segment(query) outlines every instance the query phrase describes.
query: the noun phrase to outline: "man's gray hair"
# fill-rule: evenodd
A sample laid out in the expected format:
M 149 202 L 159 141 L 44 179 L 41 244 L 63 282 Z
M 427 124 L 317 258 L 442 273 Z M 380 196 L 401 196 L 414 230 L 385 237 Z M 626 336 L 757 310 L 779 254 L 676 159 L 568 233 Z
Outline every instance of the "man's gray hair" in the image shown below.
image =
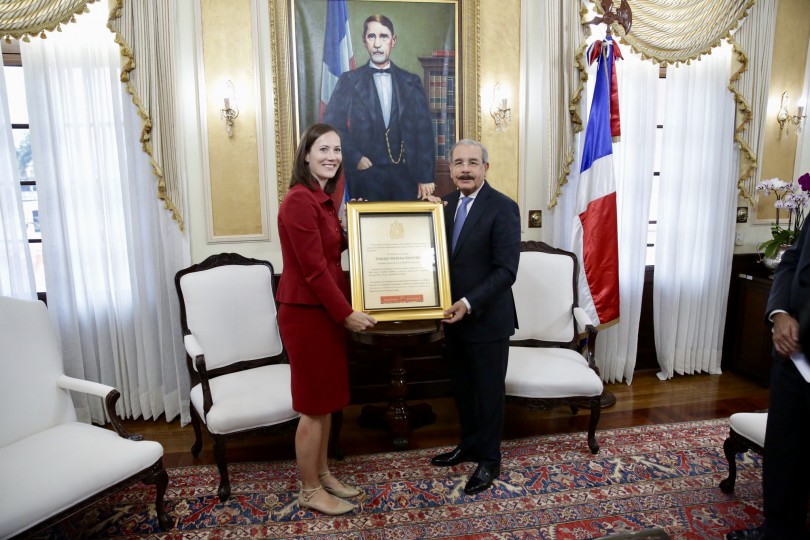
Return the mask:
M 451 149 L 450 156 L 452 157 L 456 147 L 462 145 L 466 145 L 479 147 L 482 152 L 482 157 L 483 163 L 488 163 L 488 150 L 483 144 L 478 141 L 471 139 L 461 139 L 454 144 Z

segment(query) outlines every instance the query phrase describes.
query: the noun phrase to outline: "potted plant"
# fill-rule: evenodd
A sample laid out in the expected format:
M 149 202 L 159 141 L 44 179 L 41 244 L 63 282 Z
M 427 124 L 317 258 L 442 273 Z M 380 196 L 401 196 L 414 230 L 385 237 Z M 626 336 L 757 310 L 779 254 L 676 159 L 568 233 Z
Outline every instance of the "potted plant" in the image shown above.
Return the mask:
M 757 184 L 756 189 L 768 196 L 773 192 L 776 197 L 774 204 L 776 211 L 776 221 L 771 227 L 772 238 L 758 245 L 757 248 L 761 255 L 766 266 L 775 267 L 781 258 L 781 253 L 794 243 L 798 236 L 805 218 L 805 210 L 810 200 L 810 173 L 805 173 L 797 179 L 796 183 L 788 183 L 777 178 L 763 180 Z M 780 223 L 780 210 L 787 210 L 788 214 L 787 227 L 783 228 Z

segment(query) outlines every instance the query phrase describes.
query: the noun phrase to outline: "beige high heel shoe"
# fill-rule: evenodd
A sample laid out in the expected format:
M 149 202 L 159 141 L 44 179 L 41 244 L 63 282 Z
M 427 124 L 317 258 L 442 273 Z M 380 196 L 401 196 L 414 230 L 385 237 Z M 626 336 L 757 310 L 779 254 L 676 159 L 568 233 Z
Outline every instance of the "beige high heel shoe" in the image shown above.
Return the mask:
M 338 479 L 330 472 L 327 472 L 319 474 L 319 478 L 325 491 L 337 497 L 348 498 L 355 497 L 363 493 L 359 489 L 353 486 L 349 486 Z M 337 481 L 340 486 L 339 488 L 331 487 L 323 484 L 323 480 L 328 476 L 332 476 Z
M 301 488 L 298 495 L 298 504 L 302 508 L 312 509 L 327 515 L 341 515 L 355 510 L 356 507 L 344 500 L 339 498 L 334 498 L 339 503 L 333 508 L 328 508 L 312 500 L 316 493 L 322 489 L 322 485 L 318 487 L 310 489 Z

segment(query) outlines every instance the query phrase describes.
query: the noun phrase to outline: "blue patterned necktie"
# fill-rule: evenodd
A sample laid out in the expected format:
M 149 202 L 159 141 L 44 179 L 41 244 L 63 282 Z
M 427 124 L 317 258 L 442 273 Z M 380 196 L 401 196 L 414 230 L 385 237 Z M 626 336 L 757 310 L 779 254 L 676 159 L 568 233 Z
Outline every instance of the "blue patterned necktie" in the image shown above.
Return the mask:
M 454 252 L 457 241 L 467 216 L 467 211 L 468 204 L 472 201 L 471 197 L 462 196 L 460 200 L 461 205 L 458 209 L 455 219 L 452 238 L 452 249 Z

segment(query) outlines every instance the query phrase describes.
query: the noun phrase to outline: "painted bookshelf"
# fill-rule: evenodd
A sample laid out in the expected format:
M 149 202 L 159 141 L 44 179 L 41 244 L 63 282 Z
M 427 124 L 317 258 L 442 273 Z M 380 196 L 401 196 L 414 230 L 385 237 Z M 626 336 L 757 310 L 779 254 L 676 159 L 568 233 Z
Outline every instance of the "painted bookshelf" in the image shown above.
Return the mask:
M 435 159 L 434 180 L 436 187 L 436 194 L 441 196 L 450 192 L 454 189 L 449 172 L 449 152 L 456 140 L 457 134 L 456 111 L 456 84 L 454 51 L 437 50 L 430 56 L 419 57 L 424 73 L 423 81 L 428 99 L 435 137 L 434 150 Z

